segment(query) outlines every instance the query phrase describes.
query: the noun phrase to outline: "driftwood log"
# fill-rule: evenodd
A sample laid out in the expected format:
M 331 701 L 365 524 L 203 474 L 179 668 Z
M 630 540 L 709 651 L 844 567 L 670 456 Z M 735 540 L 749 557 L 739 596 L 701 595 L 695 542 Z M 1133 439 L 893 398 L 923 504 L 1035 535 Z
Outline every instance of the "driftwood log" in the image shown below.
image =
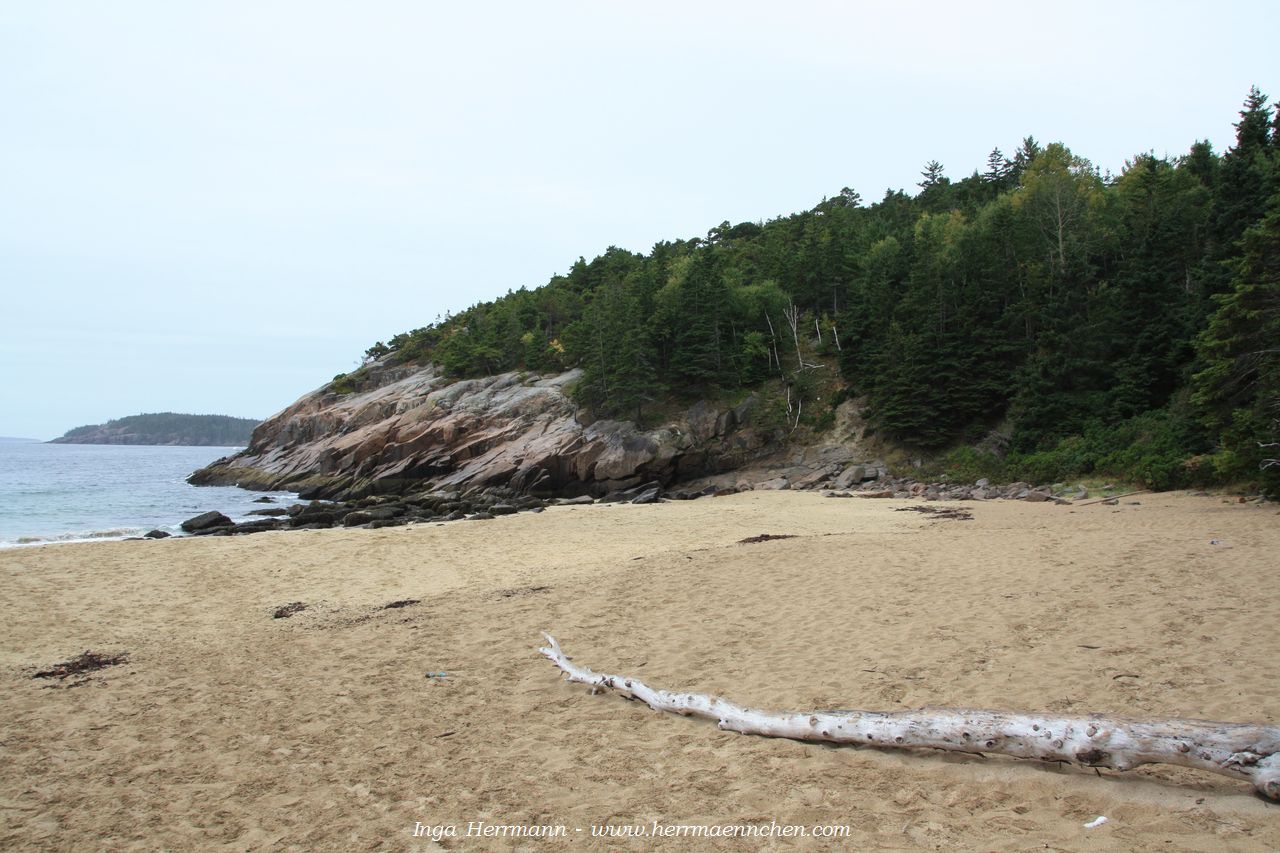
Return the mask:
M 822 741 L 894 748 L 927 748 L 972 753 L 992 753 L 1021 758 L 1127 770 L 1146 764 L 1166 764 L 1190 767 L 1248 781 L 1265 797 L 1280 801 L 1280 726 L 1170 718 L 1134 719 L 1096 714 L 1085 716 L 1043 716 L 988 710 L 931 707 L 901 712 L 848 711 L 770 712 L 741 707 L 717 697 L 657 690 L 629 676 L 598 673 L 574 664 L 551 635 L 543 633 L 547 646 L 539 650 L 573 681 L 589 685 L 593 693 L 605 687 L 658 710 L 715 720 L 721 730 L 806 741 Z

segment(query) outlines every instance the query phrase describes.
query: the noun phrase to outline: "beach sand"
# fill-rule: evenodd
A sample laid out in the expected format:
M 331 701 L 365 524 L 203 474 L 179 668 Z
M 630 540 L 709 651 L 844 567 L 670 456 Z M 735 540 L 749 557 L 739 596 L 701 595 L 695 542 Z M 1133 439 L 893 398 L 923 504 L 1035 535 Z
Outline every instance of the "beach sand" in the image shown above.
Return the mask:
M 727 839 L 618 842 L 591 836 L 592 825 L 848 825 L 848 849 L 1280 849 L 1280 806 L 1262 801 L 1247 782 L 1166 766 L 1121 773 L 989 757 L 829 746 L 738 735 L 566 683 L 537 650 L 547 629 L 581 665 L 644 678 L 651 686 L 714 693 L 753 707 L 903 709 L 927 705 L 1280 722 L 1280 520 L 1275 507 L 1160 493 L 1084 508 L 1012 502 L 969 503 L 972 521 L 936 521 L 893 500 L 826 499 L 815 493 L 755 492 L 647 506 L 559 507 L 486 521 L 368 530 L 303 531 L 238 537 L 63 545 L 0 551 L 0 844 L 9 849 L 606 849 L 822 849 L 831 842 Z M 543 841 L 412 837 L 415 824 L 466 829 L 472 823 L 567 826 L 567 840 Z M 87 649 L 130 656 L 79 681 L 31 677 Z M 785 540 L 737 544 L 761 533 L 795 535 Z M 287 619 L 272 614 L 291 601 L 308 607 Z

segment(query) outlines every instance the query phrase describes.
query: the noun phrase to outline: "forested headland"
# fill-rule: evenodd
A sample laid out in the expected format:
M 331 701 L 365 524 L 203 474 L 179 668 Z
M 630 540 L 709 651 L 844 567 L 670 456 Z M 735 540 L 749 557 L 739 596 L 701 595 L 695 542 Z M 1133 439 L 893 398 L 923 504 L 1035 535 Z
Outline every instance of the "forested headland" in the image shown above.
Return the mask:
M 937 161 L 926 164 L 915 195 L 892 189 L 872 204 L 848 187 L 802 212 L 760 223 L 719 224 L 704 237 L 658 242 L 647 255 L 614 248 L 535 289 L 520 289 L 373 345 L 366 359 L 405 363 L 434 362 L 454 376 L 583 368 L 575 396 L 598 413 L 639 419 L 663 399 L 736 394 L 748 388 L 773 387 L 795 426 L 822 429 L 842 399 L 861 398 L 870 430 L 953 477 L 1055 482 L 1094 474 L 1165 488 L 1225 484 L 1280 490 L 1280 396 L 1280 114 L 1255 87 L 1240 110 L 1234 145 L 1221 153 L 1199 140 L 1178 158 L 1137 152 L 1118 174 L 1106 174 L 1061 142 L 1042 144 L 1028 136 L 1008 156 L 998 148 L 967 177 L 953 179 Z M 334 378 L 331 391 L 359 391 L 363 369 Z
M 75 428 L 49 443 L 199 446 L 229 447 L 247 445 L 254 428 L 259 424 L 258 420 L 219 415 L 196 415 L 165 412 L 130 416 L 112 420 L 100 425 L 88 425 Z

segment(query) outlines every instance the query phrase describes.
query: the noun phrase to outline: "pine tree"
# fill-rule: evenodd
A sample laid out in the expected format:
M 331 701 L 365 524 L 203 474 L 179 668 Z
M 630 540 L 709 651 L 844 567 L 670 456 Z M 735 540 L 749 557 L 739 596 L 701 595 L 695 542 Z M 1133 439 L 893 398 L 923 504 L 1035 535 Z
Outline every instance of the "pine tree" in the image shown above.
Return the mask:
M 922 189 L 916 200 L 919 207 L 926 211 L 940 212 L 952 208 L 953 196 L 951 180 L 945 176 L 942 164 L 935 160 L 931 160 L 926 165 L 925 169 L 922 173 L 922 179 L 917 185 Z
M 992 197 L 1008 189 L 1012 185 L 1013 165 L 1003 154 L 997 146 L 992 150 L 987 159 L 987 170 L 982 176 L 982 180 L 993 190 Z
M 1187 168 L 1175 168 L 1169 161 L 1145 153 L 1131 161 L 1109 192 L 1109 217 L 1107 287 L 1097 289 L 1090 311 L 1103 356 L 1112 367 L 1107 416 L 1128 417 L 1165 405 L 1183 380 L 1183 369 L 1190 356 L 1190 342 L 1194 333 L 1199 296 L 1193 277 L 1204 249 L 1202 234 L 1207 220 L 1209 192 Z
M 713 250 L 708 248 L 696 252 L 680 289 L 678 323 L 674 336 L 671 363 L 672 376 L 681 388 L 692 391 L 704 391 L 719 387 L 725 379 L 727 374 L 723 351 L 724 333 L 722 318 L 726 297 Z
M 1261 219 L 1271 194 L 1276 191 L 1280 160 L 1271 151 L 1269 130 L 1270 114 L 1266 106 L 1267 97 L 1254 86 L 1245 101 L 1237 127 L 1236 145 L 1224 155 L 1218 174 L 1213 220 L 1210 230 L 1212 242 L 1205 274 L 1210 293 L 1223 292 L 1229 285 L 1228 262 L 1238 254 L 1236 244 L 1246 229 Z
M 1211 190 L 1216 186 L 1219 163 L 1219 157 L 1214 153 L 1211 142 L 1205 140 L 1198 140 L 1191 148 L 1188 154 L 1182 159 L 1181 163 L 1205 187 Z
M 632 289 L 623 298 L 620 323 L 621 333 L 612 362 L 612 401 L 615 409 L 634 417 L 638 423 L 641 419 L 644 405 L 656 399 L 661 390 L 655 365 L 654 351 L 649 340 L 647 318 L 643 306 L 642 294 Z
M 1009 176 L 1014 185 L 1020 181 L 1023 173 L 1032 161 L 1040 154 L 1042 149 L 1033 137 L 1029 135 L 1023 139 L 1010 164 Z
M 1267 460 L 1280 454 L 1280 385 L 1280 194 L 1272 198 L 1269 214 L 1259 223 L 1246 231 L 1241 242 L 1243 253 L 1234 266 L 1230 289 L 1214 298 L 1217 308 L 1197 343 L 1206 367 L 1195 376 L 1195 402 L 1201 406 L 1206 424 L 1220 436 L 1219 467 L 1226 476 L 1255 474 Z M 1280 466 L 1271 466 L 1261 475 L 1270 494 L 1280 493 Z
M 1250 90 L 1240 114 L 1242 120 L 1234 125 L 1237 131 L 1236 151 L 1247 154 L 1267 148 L 1269 143 L 1269 110 L 1267 106 L 1268 96 L 1263 93 L 1254 85 Z
M 925 169 L 921 174 L 923 179 L 917 184 L 921 189 L 926 191 L 945 182 L 949 182 L 944 173 L 944 168 L 941 163 L 935 160 L 930 160 L 926 165 Z

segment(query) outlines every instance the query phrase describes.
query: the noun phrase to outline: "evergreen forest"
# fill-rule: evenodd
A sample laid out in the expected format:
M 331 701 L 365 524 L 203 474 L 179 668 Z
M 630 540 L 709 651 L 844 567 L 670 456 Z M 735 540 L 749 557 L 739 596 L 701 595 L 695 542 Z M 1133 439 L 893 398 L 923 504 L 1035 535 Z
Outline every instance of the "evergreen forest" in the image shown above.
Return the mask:
M 165 412 L 129 416 L 111 420 L 102 425 L 88 425 L 75 428 L 49 443 L 82 444 L 171 445 L 229 447 L 247 445 L 253 430 L 261 421 L 221 415 L 196 415 Z
M 823 428 L 842 399 L 860 398 L 873 435 L 927 459 L 954 478 L 985 476 L 1046 482 L 1096 475 L 1162 488 L 1227 485 L 1280 491 L 1280 353 L 1280 114 L 1255 87 L 1242 104 L 1233 145 L 1220 153 L 1201 140 L 1175 159 L 1138 152 L 1114 176 L 1062 144 L 1025 139 L 1009 155 L 997 149 L 967 177 L 952 179 L 939 162 L 927 163 L 915 194 L 893 189 L 871 203 L 848 187 L 802 212 L 760 223 L 719 224 L 704 237 L 658 242 L 647 255 L 613 248 L 534 289 L 523 288 L 373 345 L 365 358 L 399 363 L 433 362 L 460 378 L 518 369 L 540 371 L 583 370 L 576 397 L 601 415 L 640 419 L 665 399 L 738 394 L 768 385 L 779 390 L 797 427 Z M 333 391 L 358 391 L 364 369 L 334 378 Z

